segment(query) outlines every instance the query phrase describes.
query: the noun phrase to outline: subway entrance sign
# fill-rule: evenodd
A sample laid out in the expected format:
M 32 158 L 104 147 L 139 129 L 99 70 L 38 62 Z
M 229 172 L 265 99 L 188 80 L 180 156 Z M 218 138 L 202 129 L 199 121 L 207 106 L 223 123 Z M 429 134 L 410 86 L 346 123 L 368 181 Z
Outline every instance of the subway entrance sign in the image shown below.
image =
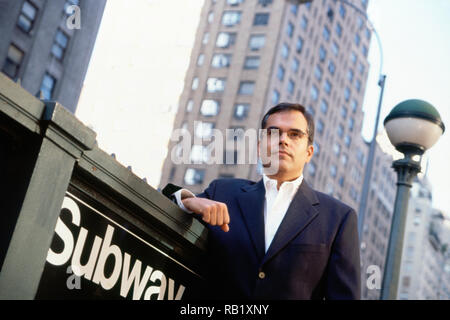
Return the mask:
M 3 199 L 0 203 L 0 299 L 108 299 L 179 300 L 194 299 L 201 296 L 204 283 L 204 260 L 206 249 L 207 230 L 202 224 L 185 213 L 169 200 L 98 147 L 95 138 L 96 134 L 58 103 L 38 100 L 0 73 L 0 190 Z

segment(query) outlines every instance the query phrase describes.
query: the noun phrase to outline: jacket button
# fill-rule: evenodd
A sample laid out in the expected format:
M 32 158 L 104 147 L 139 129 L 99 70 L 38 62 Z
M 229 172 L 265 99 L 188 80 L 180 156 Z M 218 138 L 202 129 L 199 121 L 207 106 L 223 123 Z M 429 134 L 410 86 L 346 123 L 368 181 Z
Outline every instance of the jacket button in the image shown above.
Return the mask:
M 265 273 L 261 271 L 262 272 L 259 272 L 258 276 L 260 279 L 264 279 L 265 277 Z

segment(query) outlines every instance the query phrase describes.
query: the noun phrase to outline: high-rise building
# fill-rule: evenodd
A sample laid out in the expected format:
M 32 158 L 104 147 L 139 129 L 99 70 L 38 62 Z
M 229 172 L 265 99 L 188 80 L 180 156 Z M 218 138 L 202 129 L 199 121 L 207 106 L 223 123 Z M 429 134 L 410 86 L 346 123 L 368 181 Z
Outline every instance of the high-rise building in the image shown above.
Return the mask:
M 106 0 L 91 1 L 87 0 L 0 0 L 0 67 L 2 72 L 14 80 L 19 81 L 26 90 L 39 97 L 42 95 L 44 99 L 57 101 L 74 113 L 77 105 L 103 13 Z
M 393 160 L 392 151 L 386 152 L 385 148 L 387 136 L 385 130 L 377 136 L 377 142 L 375 153 L 367 203 L 366 207 L 364 223 L 360 237 L 361 246 L 360 250 L 361 264 L 361 276 L 362 290 L 361 295 L 362 299 L 374 300 L 380 298 L 381 288 L 381 282 L 384 271 L 392 220 L 396 191 L 396 183 L 397 179 L 395 171 L 391 168 Z M 375 286 L 376 281 L 371 285 L 367 285 L 367 282 L 374 273 L 376 269 L 380 287 Z
M 183 128 L 194 138 L 203 138 L 203 142 L 193 145 L 190 158 L 197 160 L 195 164 L 175 164 L 171 159 L 172 151 L 177 149 L 177 141 L 170 141 L 168 155 L 163 167 L 160 187 L 170 182 L 187 187 L 194 192 L 200 192 L 216 177 L 230 177 L 258 180 L 261 172 L 257 163 L 217 165 L 206 164 L 205 151 L 213 128 L 225 133 L 225 129 L 258 129 L 263 115 L 269 108 L 282 101 L 302 103 L 314 116 L 316 125 L 315 140 L 315 155 L 304 171 L 305 178 L 314 188 L 333 195 L 357 209 L 362 185 L 367 147 L 361 136 L 361 130 L 363 118 L 362 106 L 369 66 L 367 58 L 371 34 L 363 18 L 356 11 L 340 2 L 332 0 L 316 0 L 311 3 L 297 5 L 290 1 L 206 0 L 203 8 L 184 88 L 179 104 L 179 109 L 173 128 Z M 223 158 L 235 159 L 239 157 L 237 149 L 229 148 L 224 151 Z M 353 2 L 364 11 L 367 7 L 367 1 L 357 1 Z M 223 138 L 237 140 L 242 137 L 238 134 Z M 256 145 L 250 145 L 250 152 L 256 153 Z
M 416 179 L 412 188 L 409 203 L 406 222 L 398 290 L 397 297 L 399 299 L 417 300 L 442 299 L 446 300 L 450 298 L 450 270 L 448 248 L 448 236 L 449 230 L 445 221 L 444 215 L 438 210 L 432 208 L 432 196 L 431 187 L 426 178 L 420 179 Z

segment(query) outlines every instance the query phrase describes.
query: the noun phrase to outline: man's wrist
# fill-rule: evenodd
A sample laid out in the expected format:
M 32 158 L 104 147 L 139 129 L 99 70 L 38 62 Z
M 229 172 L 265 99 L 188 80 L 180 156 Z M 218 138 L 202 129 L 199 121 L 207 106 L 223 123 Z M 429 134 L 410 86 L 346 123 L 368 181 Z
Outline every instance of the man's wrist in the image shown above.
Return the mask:
M 193 193 L 186 189 L 181 189 L 176 192 L 172 195 L 174 196 L 179 207 L 184 211 L 188 213 L 193 213 L 193 212 L 189 210 L 184 206 L 183 201 L 189 198 L 195 198 L 195 196 Z

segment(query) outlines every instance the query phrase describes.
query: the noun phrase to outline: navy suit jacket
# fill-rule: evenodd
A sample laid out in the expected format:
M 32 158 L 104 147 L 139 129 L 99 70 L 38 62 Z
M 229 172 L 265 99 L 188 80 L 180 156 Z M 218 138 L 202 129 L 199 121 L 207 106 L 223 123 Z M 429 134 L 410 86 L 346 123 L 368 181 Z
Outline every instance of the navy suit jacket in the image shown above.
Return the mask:
M 229 232 L 224 232 L 217 226 L 208 226 L 209 230 L 207 278 L 209 287 L 205 296 L 209 298 L 228 299 L 360 299 L 360 260 L 356 213 L 352 208 L 329 196 L 314 190 L 303 180 L 288 209 L 266 253 L 265 250 L 264 223 L 264 208 L 265 190 L 262 179 L 258 182 L 240 179 L 219 179 L 213 181 L 200 196 L 227 204 L 230 217 Z

